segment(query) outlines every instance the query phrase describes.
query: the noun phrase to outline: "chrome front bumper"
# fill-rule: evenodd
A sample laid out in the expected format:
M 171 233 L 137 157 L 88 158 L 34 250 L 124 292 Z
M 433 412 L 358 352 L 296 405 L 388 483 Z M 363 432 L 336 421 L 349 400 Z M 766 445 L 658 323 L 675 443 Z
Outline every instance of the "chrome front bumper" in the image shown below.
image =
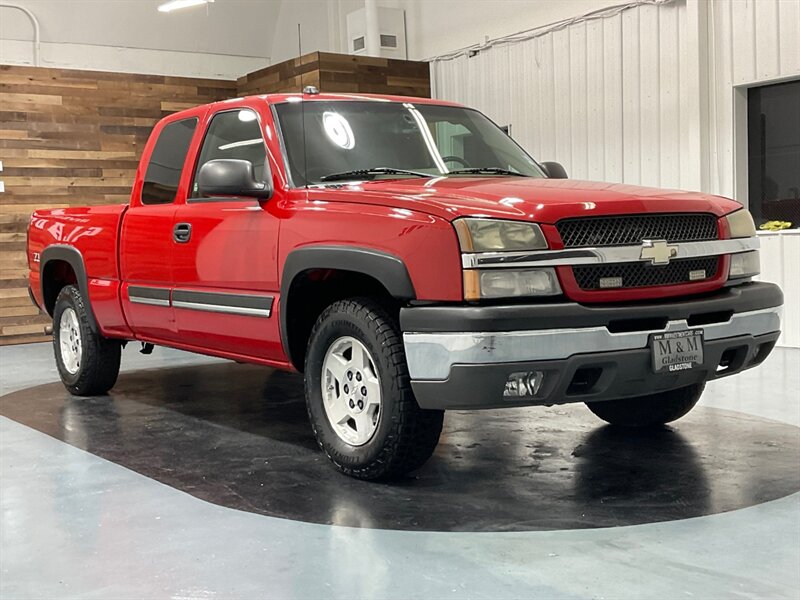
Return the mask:
M 410 377 L 416 381 L 447 381 L 453 365 L 489 365 L 499 363 L 541 361 L 565 359 L 574 355 L 640 349 L 646 348 L 650 334 L 703 328 L 705 340 L 711 341 L 745 335 L 757 336 L 780 331 L 782 305 L 733 314 L 727 321 L 700 325 L 690 325 L 686 319 L 669 320 L 665 328 L 653 330 L 613 333 L 604 326 L 513 331 L 481 332 L 405 332 L 403 336 Z

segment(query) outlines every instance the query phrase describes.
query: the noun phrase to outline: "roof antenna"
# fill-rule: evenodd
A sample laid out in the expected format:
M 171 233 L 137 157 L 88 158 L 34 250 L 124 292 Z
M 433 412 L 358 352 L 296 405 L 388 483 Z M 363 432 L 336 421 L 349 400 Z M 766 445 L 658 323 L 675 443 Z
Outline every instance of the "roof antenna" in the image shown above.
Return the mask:
M 304 74 L 305 73 L 301 72 L 300 79 L 302 91 L 303 94 L 314 95 L 319 94 L 319 91 L 317 87 L 312 85 L 303 86 Z M 298 48 L 299 56 L 302 56 L 302 46 L 301 29 L 301 25 L 300 23 L 297 24 L 298 40 Z
M 305 102 L 301 102 L 300 111 L 301 109 L 301 126 L 303 134 L 303 177 L 306 190 L 309 186 L 307 175 L 308 166 L 307 163 L 307 144 L 306 129 L 305 106 Z M 299 56 L 302 56 L 301 24 L 297 23 L 298 41 L 298 48 Z M 310 90 L 317 90 L 311 86 L 303 87 L 304 73 L 305 72 L 301 71 L 300 78 L 301 87 L 303 88 L 303 93 L 314 93 Z

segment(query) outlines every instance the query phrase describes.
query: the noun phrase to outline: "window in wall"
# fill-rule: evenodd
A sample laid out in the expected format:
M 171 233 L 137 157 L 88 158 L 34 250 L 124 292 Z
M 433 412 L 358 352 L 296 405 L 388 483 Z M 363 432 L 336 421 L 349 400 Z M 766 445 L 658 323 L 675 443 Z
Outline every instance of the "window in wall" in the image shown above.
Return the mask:
M 792 227 L 800 227 L 800 80 L 748 89 L 748 143 L 749 177 L 749 206 L 757 225 L 775 220 L 792 222 Z
M 247 109 L 222 112 L 217 114 L 213 117 L 203 142 L 195 172 L 195 177 L 192 189 L 192 197 L 199 197 L 197 175 L 201 167 L 208 161 L 218 159 L 237 159 L 249 161 L 253 166 L 255 177 L 260 180 L 266 180 L 268 176 L 265 168 L 266 162 L 266 150 L 257 116 L 254 111 Z
M 141 195 L 142 204 L 168 204 L 174 201 L 186 157 L 191 140 L 197 125 L 197 119 L 191 118 L 171 123 L 165 126 L 160 133 L 149 161 L 144 180 Z

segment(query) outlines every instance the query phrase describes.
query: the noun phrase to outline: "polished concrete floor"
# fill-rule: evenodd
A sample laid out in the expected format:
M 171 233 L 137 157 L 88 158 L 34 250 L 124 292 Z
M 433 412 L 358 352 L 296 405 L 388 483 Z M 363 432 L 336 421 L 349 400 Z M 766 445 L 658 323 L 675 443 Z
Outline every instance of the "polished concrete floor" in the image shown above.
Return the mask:
M 684 597 L 799 598 L 800 579 L 800 350 L 778 349 L 760 369 L 710 385 L 699 407 L 684 419 L 654 435 L 625 437 L 600 423 L 582 406 L 447 414 L 442 443 L 430 464 L 394 485 L 357 482 L 337 475 L 315 448 L 304 415 L 299 377 L 158 348 L 149 358 L 129 347 L 123 358 L 124 372 L 109 398 L 71 399 L 59 384 L 47 344 L 0 348 L 0 598 L 341 598 L 645 598 Z

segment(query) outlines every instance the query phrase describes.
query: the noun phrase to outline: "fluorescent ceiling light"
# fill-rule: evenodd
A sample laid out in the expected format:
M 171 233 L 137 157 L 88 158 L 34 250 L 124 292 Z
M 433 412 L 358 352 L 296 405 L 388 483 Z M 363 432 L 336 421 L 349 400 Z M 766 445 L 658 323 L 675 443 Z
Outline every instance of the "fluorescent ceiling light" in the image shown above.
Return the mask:
M 195 6 L 213 3 L 215 0 L 171 0 L 158 6 L 158 11 L 163 12 L 172 12 L 172 11 Z

